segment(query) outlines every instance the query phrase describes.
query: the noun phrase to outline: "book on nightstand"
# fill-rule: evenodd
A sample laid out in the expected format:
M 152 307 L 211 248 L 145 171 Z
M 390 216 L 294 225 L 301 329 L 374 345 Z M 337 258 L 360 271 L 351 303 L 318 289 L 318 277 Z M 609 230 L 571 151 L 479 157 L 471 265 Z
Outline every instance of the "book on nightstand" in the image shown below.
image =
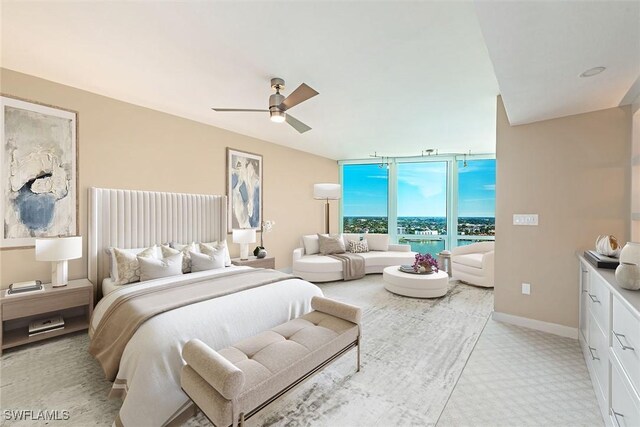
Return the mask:
M 56 315 L 46 318 L 44 318 L 32 321 L 29 325 L 29 336 L 31 336 L 56 330 L 63 329 L 65 324 L 64 320 L 61 315 Z

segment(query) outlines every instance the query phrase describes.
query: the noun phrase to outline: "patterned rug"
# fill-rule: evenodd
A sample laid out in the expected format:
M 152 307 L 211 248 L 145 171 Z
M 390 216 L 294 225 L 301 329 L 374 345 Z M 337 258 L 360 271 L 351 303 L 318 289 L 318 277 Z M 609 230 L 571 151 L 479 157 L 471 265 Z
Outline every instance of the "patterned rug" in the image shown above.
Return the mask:
M 493 308 L 493 291 L 452 282 L 447 296 L 435 299 L 413 299 L 392 294 L 384 290 L 381 275 L 371 275 L 361 280 L 320 285 L 326 296 L 361 306 L 364 310 L 363 323 L 362 369 L 356 374 L 356 352 L 351 351 L 249 420 L 249 426 L 312 426 L 433 425 L 438 419 Z M 88 340 L 86 334 L 82 333 L 5 352 L 0 363 L 0 400 L 2 409 L 69 410 L 69 419 L 64 425 L 111 425 L 120 405 L 119 401 L 106 398 L 111 383 L 105 381 L 98 365 L 87 352 Z M 201 414 L 187 422 L 188 427 L 210 425 Z M 5 421 L 4 425 L 39 425 L 32 422 Z

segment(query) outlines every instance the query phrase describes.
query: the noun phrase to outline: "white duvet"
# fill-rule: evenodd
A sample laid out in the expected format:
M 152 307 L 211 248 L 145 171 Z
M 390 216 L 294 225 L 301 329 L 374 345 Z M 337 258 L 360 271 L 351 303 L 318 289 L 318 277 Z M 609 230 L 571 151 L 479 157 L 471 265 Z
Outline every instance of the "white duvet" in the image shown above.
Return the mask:
M 212 299 L 163 313 L 145 322 L 135 333 L 124 350 L 116 380 L 111 394 L 117 395 L 119 391 L 127 392 L 117 420 L 125 426 L 161 426 L 169 423 L 185 409 L 190 401 L 180 388 L 179 374 L 184 363 L 180 352 L 189 339 L 198 338 L 214 349 L 224 348 L 241 339 L 254 335 L 311 311 L 310 301 L 313 296 L 323 294 L 317 286 L 299 279 L 291 279 Z M 105 296 L 96 306 L 91 323 L 92 329 L 96 328 L 106 310 L 118 297 L 134 290 L 174 282 L 179 286 L 179 282 L 197 277 L 209 277 L 235 269 L 250 269 L 250 267 L 229 267 L 224 269 L 193 273 L 181 276 L 153 280 L 135 285 L 121 287 Z

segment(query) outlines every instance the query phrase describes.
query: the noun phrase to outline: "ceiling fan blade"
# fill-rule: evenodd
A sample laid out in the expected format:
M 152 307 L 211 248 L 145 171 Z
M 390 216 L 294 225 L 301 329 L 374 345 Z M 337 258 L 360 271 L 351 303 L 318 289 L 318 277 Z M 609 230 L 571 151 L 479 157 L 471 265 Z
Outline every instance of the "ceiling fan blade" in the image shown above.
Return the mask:
M 286 114 L 285 121 L 300 133 L 303 133 L 308 131 L 312 129 L 312 128 L 291 116 L 292 115 Z
M 280 104 L 279 108 L 284 111 L 309 99 L 319 94 L 319 93 L 304 83 L 303 83 L 298 87 Z
M 264 109 L 237 109 L 217 108 L 213 108 L 211 109 L 217 112 L 267 112 L 270 110 Z

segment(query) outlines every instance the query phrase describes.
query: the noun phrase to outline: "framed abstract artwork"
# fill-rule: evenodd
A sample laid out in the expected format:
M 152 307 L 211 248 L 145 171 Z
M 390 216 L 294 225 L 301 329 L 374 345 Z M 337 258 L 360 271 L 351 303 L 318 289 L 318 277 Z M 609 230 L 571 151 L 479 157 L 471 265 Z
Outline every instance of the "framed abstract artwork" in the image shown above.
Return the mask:
M 78 123 L 77 112 L 2 95 L 0 102 L 2 113 L 0 130 L 2 145 L 0 152 L 0 210 L 3 222 L 0 238 L 0 248 L 9 248 L 33 246 L 37 237 L 78 235 L 77 174 L 77 127 Z
M 227 187 L 228 209 L 228 233 L 233 229 L 245 229 L 250 228 L 259 230 L 262 219 L 262 207 L 263 187 L 262 183 L 263 171 L 263 160 L 261 155 L 249 153 L 227 148 Z

